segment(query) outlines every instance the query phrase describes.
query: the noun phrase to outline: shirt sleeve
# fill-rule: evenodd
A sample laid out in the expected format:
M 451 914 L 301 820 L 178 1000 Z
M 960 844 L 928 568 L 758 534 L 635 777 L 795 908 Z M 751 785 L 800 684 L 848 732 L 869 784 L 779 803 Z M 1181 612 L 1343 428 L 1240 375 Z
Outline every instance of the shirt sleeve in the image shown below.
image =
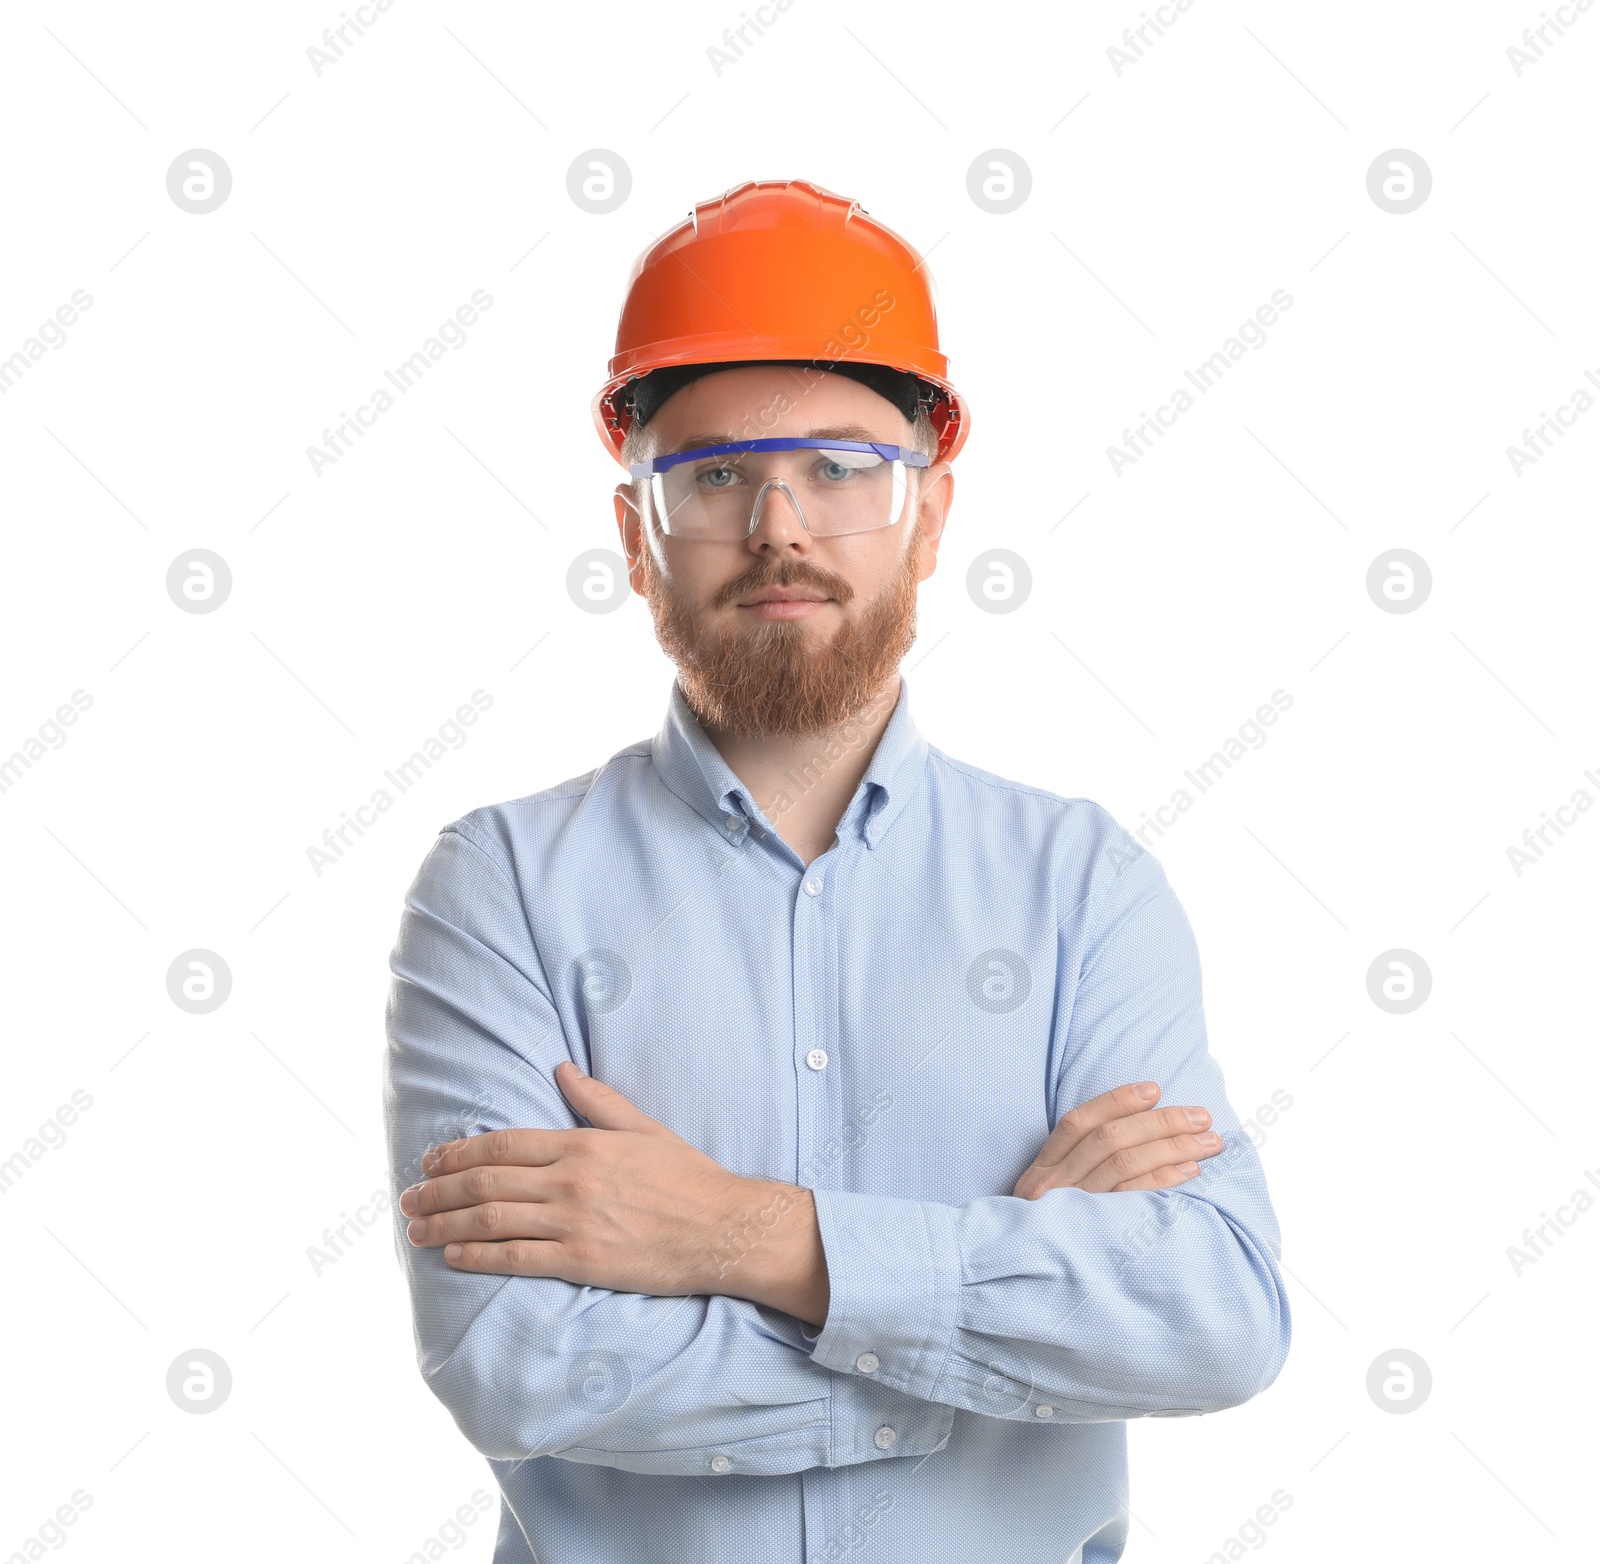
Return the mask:
M 1206 1106 L 1225 1144 L 1189 1181 L 1171 1190 L 1103 1192 L 1059 1188 L 1031 1201 L 1005 1193 L 954 1205 L 831 1190 L 813 1191 L 830 1280 L 830 1311 L 812 1349 L 816 1361 L 843 1372 L 864 1372 L 919 1399 L 1017 1420 L 1091 1422 L 1208 1413 L 1241 1403 L 1272 1384 L 1289 1350 L 1289 1302 L 1277 1266 L 1281 1238 L 1258 1154 L 1224 1093 L 1223 1075 L 1207 1048 L 1198 953 L 1191 926 L 1156 859 L 1101 810 L 1106 827 L 1091 868 L 1089 938 L 1059 930 L 1052 1125 L 1072 1107 L 1125 1082 L 1152 1078 L 1162 1086 L 1161 1104 Z
M 474 1448 L 495 1461 L 545 1456 L 659 1475 L 778 1474 L 881 1456 L 834 1433 L 833 1372 L 814 1361 L 797 1319 L 771 1308 L 722 1296 L 657 1297 L 579 1285 L 561 1279 L 480 1275 L 451 1268 L 438 1248 L 411 1245 L 397 1197 L 421 1176 L 421 1155 L 434 1144 L 503 1127 L 574 1128 L 580 1122 L 553 1080 L 554 1064 L 571 1055 L 515 886 L 497 856 L 458 825 L 442 830 L 409 889 L 390 965 L 384 1105 L 397 1252 L 407 1275 L 420 1371 Z M 928 1430 L 949 1426 L 929 1417 Z

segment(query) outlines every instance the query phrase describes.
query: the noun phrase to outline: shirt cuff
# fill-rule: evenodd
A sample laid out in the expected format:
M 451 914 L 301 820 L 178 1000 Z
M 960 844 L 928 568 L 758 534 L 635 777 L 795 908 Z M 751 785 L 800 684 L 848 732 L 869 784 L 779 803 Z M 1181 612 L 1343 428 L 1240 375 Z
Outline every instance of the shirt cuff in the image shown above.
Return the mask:
M 947 1361 L 957 1322 L 961 1280 L 960 1257 L 955 1231 L 956 1207 L 842 1190 L 812 1190 L 829 1278 L 829 1310 L 811 1353 L 813 1361 L 838 1372 L 864 1376 L 922 1400 L 932 1400 Z M 802 1326 L 802 1334 L 811 1341 L 814 1327 Z

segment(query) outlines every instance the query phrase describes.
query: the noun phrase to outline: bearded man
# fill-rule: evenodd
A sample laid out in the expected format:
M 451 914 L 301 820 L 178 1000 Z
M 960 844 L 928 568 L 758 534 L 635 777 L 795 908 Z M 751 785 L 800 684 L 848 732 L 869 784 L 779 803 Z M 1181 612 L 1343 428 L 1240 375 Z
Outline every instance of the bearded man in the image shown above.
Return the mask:
M 994 775 L 930 747 L 913 722 L 901 663 L 915 641 L 917 590 L 935 572 L 970 414 L 945 373 L 924 262 L 854 203 L 796 180 L 744 185 L 701 207 L 637 263 L 596 425 L 628 473 L 613 502 L 630 576 L 677 671 L 662 729 L 583 775 L 445 825 L 411 887 L 391 964 L 386 1095 L 390 1153 L 423 1376 L 494 1471 L 503 1495 L 495 1564 L 877 1561 L 1112 1564 L 1127 1536 L 1126 1420 L 1207 1413 L 1242 1403 L 1273 1382 L 1288 1350 L 1290 1322 L 1264 1174 L 1208 1051 L 1195 938 L 1160 865 L 1100 805 Z

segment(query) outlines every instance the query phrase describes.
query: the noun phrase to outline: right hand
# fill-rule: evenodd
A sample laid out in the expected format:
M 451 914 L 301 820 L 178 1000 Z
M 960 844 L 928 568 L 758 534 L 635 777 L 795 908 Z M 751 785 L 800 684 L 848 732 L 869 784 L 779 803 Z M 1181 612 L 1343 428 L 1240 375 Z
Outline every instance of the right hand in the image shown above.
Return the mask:
M 1209 1131 L 1211 1116 L 1205 1108 L 1154 1107 L 1160 1096 L 1159 1084 L 1146 1081 L 1118 1087 L 1076 1107 L 1063 1116 L 1032 1163 L 1017 1180 L 1012 1194 L 1031 1200 L 1052 1189 L 1074 1187 L 1091 1192 L 1166 1189 L 1199 1174 L 1198 1161 L 1216 1155 L 1222 1148 L 1222 1138 Z M 1147 1100 L 1137 1094 L 1140 1088 L 1153 1093 Z

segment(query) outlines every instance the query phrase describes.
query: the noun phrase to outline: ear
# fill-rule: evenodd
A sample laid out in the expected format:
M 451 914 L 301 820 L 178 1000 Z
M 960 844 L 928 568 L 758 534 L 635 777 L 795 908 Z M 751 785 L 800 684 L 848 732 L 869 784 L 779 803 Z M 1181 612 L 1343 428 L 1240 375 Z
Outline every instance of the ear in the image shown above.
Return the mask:
M 636 504 L 631 483 L 623 482 L 614 489 L 614 506 L 623 552 L 628 568 L 631 587 L 636 594 L 644 596 L 642 554 L 645 545 L 643 519 Z
M 936 569 L 937 553 L 953 498 L 954 475 L 949 462 L 940 462 L 922 470 L 921 486 L 918 498 L 919 524 L 919 548 L 918 581 L 926 580 Z

